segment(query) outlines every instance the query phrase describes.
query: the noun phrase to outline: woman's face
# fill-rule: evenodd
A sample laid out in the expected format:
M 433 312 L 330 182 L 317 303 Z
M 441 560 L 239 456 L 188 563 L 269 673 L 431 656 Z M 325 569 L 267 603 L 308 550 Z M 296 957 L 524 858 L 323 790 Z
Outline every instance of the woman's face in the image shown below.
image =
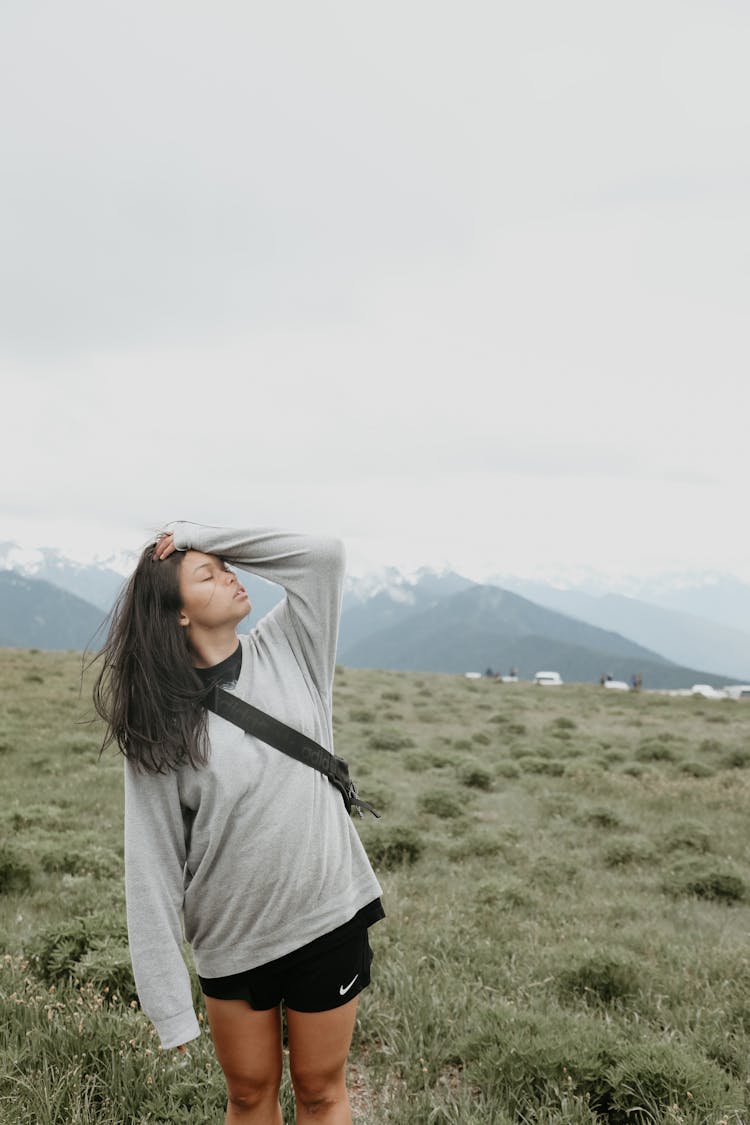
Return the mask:
M 182 606 L 179 622 L 184 626 L 195 626 L 202 629 L 220 628 L 237 624 L 251 609 L 248 595 L 232 570 L 217 556 L 189 550 L 181 561 L 179 576 L 179 587 Z

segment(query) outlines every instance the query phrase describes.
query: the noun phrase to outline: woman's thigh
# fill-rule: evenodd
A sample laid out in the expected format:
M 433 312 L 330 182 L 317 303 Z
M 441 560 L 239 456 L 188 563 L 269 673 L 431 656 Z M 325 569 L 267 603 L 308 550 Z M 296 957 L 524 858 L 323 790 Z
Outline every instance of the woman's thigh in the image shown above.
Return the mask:
M 205 1003 L 216 1054 L 226 1078 L 231 1093 L 234 1088 L 242 1092 L 280 1086 L 282 1069 L 281 1016 L 279 1007 L 263 1011 L 255 1011 L 245 1000 L 220 1000 L 206 996 Z
M 346 1004 L 328 1011 L 314 1013 L 298 1012 L 287 1007 L 286 1012 L 290 1065 L 293 1080 L 297 1082 L 326 1085 L 343 1079 L 354 1027 L 359 1000 L 358 995 Z

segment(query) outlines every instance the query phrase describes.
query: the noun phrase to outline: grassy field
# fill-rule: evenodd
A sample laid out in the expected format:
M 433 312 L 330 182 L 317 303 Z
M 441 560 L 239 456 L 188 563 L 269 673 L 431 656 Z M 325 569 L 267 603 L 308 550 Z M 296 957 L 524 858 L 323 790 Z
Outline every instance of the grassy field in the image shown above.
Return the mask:
M 750 705 L 607 691 L 587 686 L 546 689 L 442 676 L 339 669 L 335 694 L 336 749 L 349 760 L 361 791 L 385 813 L 381 822 L 358 822 L 383 885 L 388 919 L 374 928 L 374 985 L 363 994 L 351 1065 L 352 1099 L 358 1123 L 399 1125 L 701 1123 L 750 1123 L 750 834 Z M 121 860 L 121 760 L 115 751 L 96 761 L 97 727 L 78 725 L 88 706 L 79 696 L 79 660 L 74 654 L 0 651 L 0 759 L 3 799 L 0 809 L 0 1124 L 7 1125 L 105 1125 L 223 1121 L 224 1091 L 208 1033 L 191 1045 L 189 1058 L 162 1051 L 135 1000 L 125 938 Z M 285 1121 L 293 1121 L 288 1080 L 284 1082 Z

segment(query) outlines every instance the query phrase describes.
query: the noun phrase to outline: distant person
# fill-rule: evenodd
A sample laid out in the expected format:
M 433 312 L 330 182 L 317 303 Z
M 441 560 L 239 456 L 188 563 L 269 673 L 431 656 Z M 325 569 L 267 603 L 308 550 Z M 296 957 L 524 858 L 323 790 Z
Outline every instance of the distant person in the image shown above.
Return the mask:
M 332 689 L 344 567 L 339 541 L 261 530 L 231 531 L 178 522 L 147 546 L 114 610 L 93 697 L 108 726 L 103 747 L 116 740 L 125 757 L 125 873 L 129 938 L 136 984 L 143 1009 L 155 1024 L 163 1047 L 180 1049 L 199 1034 L 188 971 L 181 955 L 182 925 L 193 951 L 217 1056 L 228 1084 L 227 1124 L 281 1125 L 282 1004 L 286 1010 L 290 1068 L 299 1122 L 341 1125 L 352 1122 L 344 1074 L 361 991 L 370 982 L 368 927 L 384 916 L 379 885 L 338 791 L 322 773 L 289 757 L 206 708 L 206 697 L 216 684 L 331 748 L 332 744 Z M 238 638 L 235 628 L 252 607 L 228 560 L 285 587 L 286 597 L 247 634 Z

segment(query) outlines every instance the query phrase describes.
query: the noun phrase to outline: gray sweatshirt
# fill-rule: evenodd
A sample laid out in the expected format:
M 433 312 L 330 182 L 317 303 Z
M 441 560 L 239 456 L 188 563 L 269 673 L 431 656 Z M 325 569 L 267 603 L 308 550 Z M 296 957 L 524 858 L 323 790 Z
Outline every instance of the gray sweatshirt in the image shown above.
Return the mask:
M 199 975 L 209 978 L 244 971 L 274 960 L 341 925 L 382 892 L 339 794 L 321 773 L 284 755 L 211 712 L 208 721 L 210 756 L 207 766 L 196 770 L 188 764 L 165 775 L 139 773 L 125 762 L 125 879 L 130 950 L 141 1007 L 155 1024 L 164 1049 L 179 1045 L 199 1035 L 187 967 L 182 956 L 183 926 Z M 265 530 L 232 531 L 180 522 L 171 525 L 176 547 L 217 554 L 285 587 L 287 597 L 261 620 L 248 636 L 242 636 L 242 670 L 233 693 L 308 735 L 332 751 L 332 687 L 344 568 L 343 546 L 336 540 Z

